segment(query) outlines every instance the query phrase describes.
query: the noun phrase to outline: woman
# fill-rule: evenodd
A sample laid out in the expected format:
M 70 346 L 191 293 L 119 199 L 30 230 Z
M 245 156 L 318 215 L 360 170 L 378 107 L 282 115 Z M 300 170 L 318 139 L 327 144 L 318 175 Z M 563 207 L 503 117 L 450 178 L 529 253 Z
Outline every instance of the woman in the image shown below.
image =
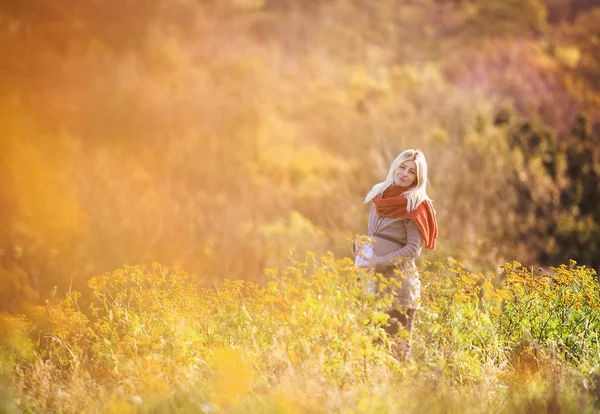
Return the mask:
M 420 306 L 420 283 L 414 260 L 420 253 L 423 246 L 434 251 L 438 232 L 435 211 L 427 194 L 427 164 L 424 154 L 419 150 L 410 149 L 401 153 L 392 163 L 386 180 L 375 185 L 366 195 L 365 203 L 373 202 L 368 221 L 368 232 L 374 239 L 373 255 L 367 264 L 388 278 L 395 278 L 399 283 L 394 287 L 396 298 L 395 307 L 389 311 L 388 325 L 384 328 L 392 340 L 393 345 L 392 352 L 399 360 L 410 356 L 410 340 L 400 340 L 396 335 L 401 325 L 410 335 L 415 312 Z

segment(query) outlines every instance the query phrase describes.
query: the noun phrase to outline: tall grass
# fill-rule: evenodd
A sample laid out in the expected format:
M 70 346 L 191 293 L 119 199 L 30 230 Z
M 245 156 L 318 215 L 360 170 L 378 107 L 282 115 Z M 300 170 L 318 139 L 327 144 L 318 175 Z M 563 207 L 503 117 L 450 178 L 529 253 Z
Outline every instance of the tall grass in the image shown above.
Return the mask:
M 572 263 L 546 272 L 509 263 L 498 273 L 473 273 L 456 261 L 424 263 L 421 275 L 423 285 L 422 308 L 417 314 L 413 336 L 414 359 L 401 364 L 387 351 L 390 343 L 383 330 L 391 300 L 385 293 L 374 295 L 365 290 L 363 282 L 380 276 L 364 273 L 361 280 L 351 260 L 311 255 L 281 271 L 269 270 L 269 283 L 263 287 L 248 282 L 225 280 L 212 286 L 202 286 L 195 275 L 157 264 L 126 267 L 89 280 L 90 306 L 81 308 L 82 296 L 75 292 L 39 307 L 31 317 L 2 316 L 1 373 L 5 391 L 2 397 L 5 411 L 46 412 L 527 412 L 591 412 L 599 407 L 600 367 L 600 288 L 593 270 Z

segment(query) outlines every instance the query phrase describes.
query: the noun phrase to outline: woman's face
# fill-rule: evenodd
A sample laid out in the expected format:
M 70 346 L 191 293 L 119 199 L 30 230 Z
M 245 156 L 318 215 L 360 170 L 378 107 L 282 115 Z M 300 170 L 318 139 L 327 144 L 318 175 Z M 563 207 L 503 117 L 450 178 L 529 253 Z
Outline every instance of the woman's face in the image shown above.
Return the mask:
M 416 164 L 413 160 L 409 160 L 404 162 L 395 170 L 394 175 L 394 184 L 399 186 L 406 187 L 410 187 L 414 185 L 416 181 Z

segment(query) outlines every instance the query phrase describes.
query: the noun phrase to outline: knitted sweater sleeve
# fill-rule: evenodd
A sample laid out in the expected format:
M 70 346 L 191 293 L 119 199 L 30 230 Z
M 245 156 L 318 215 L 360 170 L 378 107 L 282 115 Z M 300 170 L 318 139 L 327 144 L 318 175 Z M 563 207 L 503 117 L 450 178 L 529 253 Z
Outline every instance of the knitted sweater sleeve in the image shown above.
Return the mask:
M 409 219 L 406 219 L 405 223 L 407 234 L 407 242 L 405 246 L 384 256 L 377 256 L 372 258 L 372 265 L 379 267 L 391 266 L 395 264 L 397 260 L 404 258 L 413 259 L 419 256 L 423 243 L 423 238 L 415 222 Z

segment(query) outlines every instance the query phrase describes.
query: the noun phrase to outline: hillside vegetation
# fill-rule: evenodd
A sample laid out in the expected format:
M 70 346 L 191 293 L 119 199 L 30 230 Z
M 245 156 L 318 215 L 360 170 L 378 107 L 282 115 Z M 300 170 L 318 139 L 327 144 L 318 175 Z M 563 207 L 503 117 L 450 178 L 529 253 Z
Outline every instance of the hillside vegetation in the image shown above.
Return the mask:
M 286 265 L 289 249 L 348 255 L 347 238 L 365 231 L 364 193 L 384 176 L 391 159 L 405 148 L 420 147 L 430 162 L 431 190 L 441 228 L 440 250 L 431 260 L 453 256 L 474 268 L 516 260 L 529 264 L 558 265 L 572 259 L 597 269 L 600 238 L 598 206 L 600 151 L 598 126 L 600 9 L 583 1 L 563 2 L 534 0 L 501 2 L 419 0 L 402 4 L 389 0 L 374 3 L 346 0 L 295 3 L 282 0 L 190 1 L 132 1 L 114 6 L 85 2 L 48 4 L 35 0 L 1 3 L 0 59 L 4 68 L 0 76 L 0 122 L 3 132 L 0 144 L 0 269 L 2 273 L 1 308 L 13 313 L 47 298 L 55 285 L 60 292 L 85 289 L 87 279 L 122 266 L 155 262 L 180 266 L 209 280 L 226 278 L 263 281 L 263 268 Z
M 600 7 L 593 0 L 411 0 L 322 0 L 133 0 L 113 2 L 19 0 L 0 2 L 0 402 L 8 412 L 140 412 L 421 411 L 442 412 L 591 412 L 598 407 L 600 352 L 598 336 L 598 274 L 600 260 Z M 414 361 L 402 366 L 391 359 L 380 327 L 389 298 L 365 296 L 350 260 L 349 240 L 366 231 L 365 193 L 386 174 L 390 161 L 405 148 L 422 148 L 429 162 L 430 188 L 440 228 L 439 248 L 420 257 L 424 307 L 416 316 Z

